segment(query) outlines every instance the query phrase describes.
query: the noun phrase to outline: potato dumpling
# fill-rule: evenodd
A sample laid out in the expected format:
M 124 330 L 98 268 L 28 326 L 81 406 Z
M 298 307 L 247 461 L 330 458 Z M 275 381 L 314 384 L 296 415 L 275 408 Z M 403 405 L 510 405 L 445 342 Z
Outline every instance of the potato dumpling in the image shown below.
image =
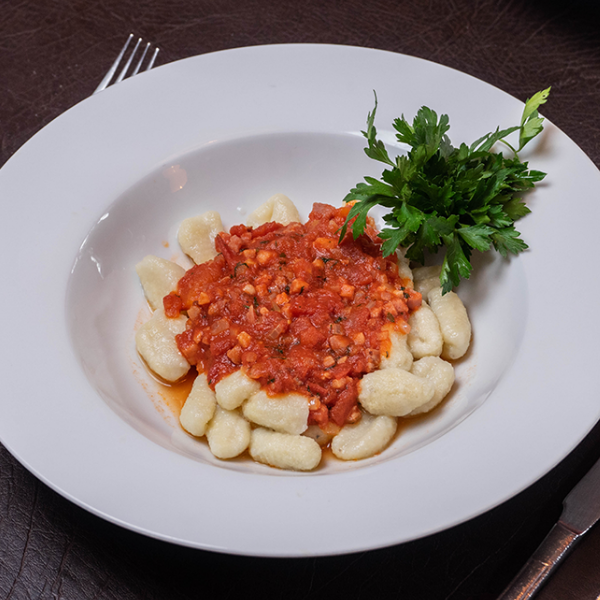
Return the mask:
M 272 397 L 262 390 L 252 396 L 244 403 L 242 408 L 244 416 L 251 422 L 283 433 L 300 434 L 306 430 L 309 411 L 308 401 L 306 397 L 297 393 L 288 393 Z
M 220 215 L 215 211 L 209 211 L 201 215 L 185 219 L 181 224 L 178 233 L 178 241 L 183 251 L 197 264 L 205 262 L 215 257 L 217 253 L 215 249 L 215 239 L 218 233 L 224 231 Z
M 443 348 L 443 340 L 439 323 L 434 313 L 425 301 L 423 301 L 421 307 L 410 315 L 408 322 L 411 328 L 407 338 L 408 347 L 414 358 L 419 359 L 425 356 L 439 356 Z
M 217 401 L 221 407 L 228 410 L 232 410 L 238 408 L 248 398 L 260 390 L 260 383 L 252 379 L 241 369 L 238 370 L 220 380 L 215 386 L 215 390 Z
M 149 320 L 138 329 L 135 339 L 137 350 L 152 371 L 167 381 L 173 382 L 179 380 L 188 372 L 190 365 L 177 347 L 175 336 L 185 331 L 187 318 L 183 314 L 176 318 L 167 318 L 163 309 L 157 309 Z
M 399 368 L 405 370 L 409 370 L 413 361 L 413 357 L 407 345 L 407 335 L 394 330 L 389 330 L 391 346 L 389 352 L 382 354 L 380 364 L 380 369 Z
M 153 310 L 163 307 L 163 298 L 176 289 L 178 281 L 182 278 L 185 273 L 185 269 L 179 265 L 171 261 L 151 255 L 148 255 L 136 265 L 136 271 L 139 277 L 145 296 Z
M 252 430 L 249 451 L 252 458 L 258 462 L 284 469 L 303 471 L 308 471 L 317 467 L 322 457 L 321 449 L 317 442 L 306 436 L 281 433 L 262 428 Z
M 413 274 L 410 268 L 409 264 L 410 262 L 405 256 L 407 249 L 399 247 L 396 252 L 398 259 L 398 273 L 401 278 L 410 280 L 412 284 L 413 278 Z
M 214 393 L 208 384 L 206 374 L 200 373 L 196 378 L 186 401 L 180 413 L 180 422 L 183 428 L 193 435 L 199 437 L 205 434 L 207 425 L 213 417 L 216 407 L 216 399 Z
M 441 286 L 440 285 L 439 277 L 441 272 L 441 266 L 430 266 L 426 267 L 421 267 L 413 269 L 414 287 L 415 290 L 422 294 L 423 298 L 427 300 L 427 295 L 432 288 Z
M 428 380 L 434 386 L 434 395 L 430 401 L 413 410 L 410 414 L 410 416 L 430 411 L 444 399 L 451 389 L 455 379 L 454 369 L 452 365 L 439 357 L 428 356 L 415 361 L 412 366 L 411 371 L 414 375 Z
M 434 387 L 430 382 L 405 370 L 397 368 L 390 368 L 365 374 L 359 384 L 359 401 L 363 408 L 373 415 L 382 415 L 394 417 L 404 416 L 430 401 L 434 394 Z
M 442 289 L 438 286 L 429 291 L 427 299 L 439 323 L 443 341 L 442 359 L 454 360 L 463 356 L 469 347 L 471 336 L 471 325 L 465 307 L 458 295 L 451 291 L 442 295 Z
M 206 430 L 206 435 L 210 450 L 215 457 L 222 459 L 229 459 L 237 456 L 246 450 L 250 442 L 251 428 L 247 420 L 236 411 L 232 411 L 226 410 L 217 405 L 215 413 Z
M 330 442 L 334 434 L 323 431 L 318 425 L 309 425 L 302 435 L 309 437 L 316 441 L 320 446 L 326 446 Z
M 331 446 L 334 455 L 343 460 L 356 460 L 368 458 L 380 452 L 385 449 L 396 432 L 397 422 L 396 418 L 385 416 L 376 416 L 363 412 L 361 420 L 355 424 L 345 426 L 333 439 Z
M 283 194 L 275 194 L 253 212 L 249 216 L 246 221 L 247 226 L 257 227 L 268 222 L 276 222 L 283 225 L 287 225 L 292 222 L 300 222 L 300 218 L 297 209 L 291 200 Z

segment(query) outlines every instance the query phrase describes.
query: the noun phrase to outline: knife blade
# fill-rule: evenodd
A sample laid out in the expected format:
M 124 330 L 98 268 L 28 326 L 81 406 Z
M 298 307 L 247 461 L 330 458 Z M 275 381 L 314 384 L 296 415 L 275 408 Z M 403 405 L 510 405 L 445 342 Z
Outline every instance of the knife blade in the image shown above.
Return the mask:
M 566 497 L 563 503 L 563 510 L 559 522 L 561 521 L 574 531 L 581 535 L 588 531 L 600 518 L 600 459 L 594 465 Z
M 562 512 L 558 521 L 528 561 L 500 596 L 498 600 L 526 600 L 532 598 L 554 570 L 586 532 L 600 520 L 600 459 L 594 465 L 564 499 Z

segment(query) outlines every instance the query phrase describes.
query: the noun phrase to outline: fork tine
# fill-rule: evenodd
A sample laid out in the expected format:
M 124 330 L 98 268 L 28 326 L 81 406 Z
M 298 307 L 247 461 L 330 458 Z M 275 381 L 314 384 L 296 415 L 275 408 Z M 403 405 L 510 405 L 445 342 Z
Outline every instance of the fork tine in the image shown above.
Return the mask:
M 116 71 L 121 60 L 130 42 L 133 37 L 133 34 L 130 34 L 125 44 L 121 50 L 117 58 L 96 89 L 93 93 L 94 94 L 105 89 L 108 85 L 113 76 Z
M 148 71 L 152 68 L 154 64 L 157 57 L 158 51 L 159 53 L 159 48 L 155 48 L 154 52 L 148 65 L 145 70 Z
M 130 34 L 126 42 L 115 61 L 96 89 L 93 94 L 103 90 L 111 84 L 112 79 L 120 64 L 134 35 Z M 142 41 L 141 36 L 137 41 L 134 48 L 129 55 L 127 62 L 122 68 L 114 83 L 120 83 L 127 75 L 129 69 Z M 145 47 L 139 60 L 130 76 L 135 76 L 140 70 L 152 44 L 148 42 Z M 155 48 L 149 63 L 144 70 L 148 71 L 153 67 L 156 60 L 159 48 Z
M 125 65 L 114 83 L 118 83 L 122 81 L 130 66 L 134 56 L 135 55 L 140 44 L 143 39 L 139 38 L 136 44 Z
M 135 76 L 139 71 L 148 51 L 149 48 L 151 44 L 149 41 L 146 45 L 141 57 L 138 62 L 134 70 L 131 75 L 131 76 Z

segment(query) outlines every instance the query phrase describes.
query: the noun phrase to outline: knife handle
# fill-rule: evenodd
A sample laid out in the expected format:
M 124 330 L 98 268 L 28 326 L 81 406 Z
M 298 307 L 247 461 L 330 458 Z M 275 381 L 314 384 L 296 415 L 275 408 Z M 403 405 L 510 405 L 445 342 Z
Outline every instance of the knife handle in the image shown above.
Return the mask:
M 501 595 L 498 600 L 525 600 L 532 598 L 559 563 L 567 554 L 581 536 L 568 528 L 559 521 L 554 526 L 528 561 Z

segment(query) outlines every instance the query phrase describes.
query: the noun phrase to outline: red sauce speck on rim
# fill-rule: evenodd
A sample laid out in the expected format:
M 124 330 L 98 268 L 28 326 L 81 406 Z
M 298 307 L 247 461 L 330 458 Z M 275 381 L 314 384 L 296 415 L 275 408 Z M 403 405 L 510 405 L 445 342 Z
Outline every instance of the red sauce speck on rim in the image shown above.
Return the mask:
M 409 315 L 421 305 L 421 295 L 412 289 L 411 282 L 399 276 L 396 256 L 382 258 L 380 238 L 370 219 L 363 235 L 355 241 L 349 231 L 339 244 L 339 232 L 351 207 L 336 208 L 323 204 L 315 204 L 306 224 L 292 223 L 286 226 L 271 222 L 255 228 L 238 225 L 217 236 L 215 245 L 218 255 L 208 262 L 192 267 L 179 282 L 177 290 L 164 298 L 166 316 L 175 317 L 187 310 L 187 330 L 176 337 L 179 350 L 199 372 L 206 372 L 210 387 L 241 367 L 271 395 L 294 391 L 308 396 L 310 409 L 309 424 L 317 424 L 325 430 L 332 424 L 338 427 L 361 418 L 357 403 L 357 383 L 363 375 L 378 369 L 381 355 L 390 349 L 390 330 L 407 333 Z

